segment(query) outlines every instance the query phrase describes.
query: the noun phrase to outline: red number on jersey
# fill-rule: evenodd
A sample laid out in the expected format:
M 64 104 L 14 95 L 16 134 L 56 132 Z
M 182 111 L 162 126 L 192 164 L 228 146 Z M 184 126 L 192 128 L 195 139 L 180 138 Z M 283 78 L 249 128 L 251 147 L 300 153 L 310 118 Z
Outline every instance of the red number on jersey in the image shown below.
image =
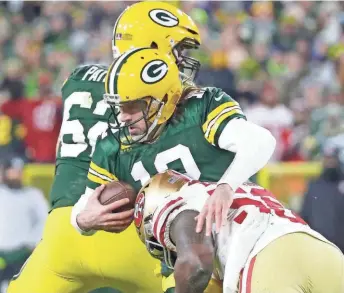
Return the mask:
M 265 213 L 274 213 L 278 216 L 289 220 L 294 223 L 306 224 L 303 219 L 293 212 L 284 208 L 283 205 L 278 202 L 273 194 L 267 190 L 264 189 L 252 188 L 249 193 L 243 192 L 238 193 L 246 193 L 248 197 L 239 198 L 235 198 L 231 207 L 237 209 L 243 206 L 251 205 L 255 206 L 259 208 L 260 212 Z

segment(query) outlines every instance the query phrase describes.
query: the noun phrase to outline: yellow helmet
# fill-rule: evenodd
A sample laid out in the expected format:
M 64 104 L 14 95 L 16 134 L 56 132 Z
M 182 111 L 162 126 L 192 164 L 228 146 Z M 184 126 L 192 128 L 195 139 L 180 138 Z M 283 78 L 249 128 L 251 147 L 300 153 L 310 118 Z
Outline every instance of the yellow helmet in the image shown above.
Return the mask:
M 170 251 L 161 245 L 159 243 L 153 234 L 153 215 L 159 205 L 163 203 L 166 197 L 172 193 L 179 191 L 186 183 L 190 181 L 190 178 L 175 171 L 171 170 L 166 171 L 155 175 L 141 188 L 136 199 L 134 214 L 134 225 L 135 223 L 137 233 L 141 241 L 146 245 L 147 249 L 152 256 L 165 262 L 169 267 L 173 268 L 174 260 Z
M 134 4 L 128 7 L 119 17 L 114 27 L 112 44 L 114 59 L 129 49 L 141 47 L 152 47 L 173 55 L 180 71 L 183 81 L 193 81 L 200 67 L 199 61 L 193 58 L 183 55 L 183 51 L 189 49 L 197 49 L 201 43 L 199 31 L 193 20 L 186 14 L 174 6 L 164 2 L 148 1 Z
M 127 145 L 135 142 L 148 140 L 152 131 L 162 124 L 168 121 L 174 113 L 182 92 L 182 87 L 177 66 L 171 56 L 156 49 L 148 48 L 137 48 L 128 51 L 123 54 L 114 61 L 109 68 L 105 80 L 105 90 L 104 99 L 111 106 L 117 125 L 111 127 L 115 129 L 124 130 Z M 145 102 L 145 109 L 142 116 L 139 120 L 133 122 L 129 125 L 122 126 L 117 118 L 119 114 L 115 108 L 125 103 L 132 103 L 138 101 Z M 133 138 L 128 139 L 127 133 L 127 128 L 142 119 L 146 122 L 146 132 L 133 140 Z

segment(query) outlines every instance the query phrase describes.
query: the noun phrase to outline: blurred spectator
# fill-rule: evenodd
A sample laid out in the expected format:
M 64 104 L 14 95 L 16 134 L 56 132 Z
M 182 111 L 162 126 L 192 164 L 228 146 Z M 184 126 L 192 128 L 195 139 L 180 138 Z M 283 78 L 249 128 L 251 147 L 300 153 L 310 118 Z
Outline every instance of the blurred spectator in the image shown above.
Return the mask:
M 247 119 L 267 129 L 269 129 L 277 141 L 276 149 L 271 161 L 281 160 L 287 151 L 290 145 L 290 139 L 292 131 L 293 121 L 293 115 L 290 109 L 289 109 L 279 101 L 279 93 L 277 88 L 272 82 L 266 82 L 262 91 L 259 103 L 246 110 Z
M 252 17 L 252 28 L 253 32 L 252 39 L 253 43 L 269 43 L 275 30 L 274 12 L 273 1 L 254 1 L 252 5 L 250 10 Z
M 309 123 L 309 136 L 305 140 L 305 144 L 308 153 L 307 157 L 310 159 L 319 159 L 320 152 L 323 147 L 325 143 L 329 138 L 337 136 L 339 134 L 344 132 L 344 107 L 334 101 L 315 109 L 311 113 Z
M 35 188 L 22 186 L 22 177 L 24 162 L 21 158 L 17 157 L 7 158 L 3 165 L 2 185 L 0 183 L 0 292 L 5 293 L 8 282 L 14 274 L 18 273 L 21 267 L 41 238 L 45 221 L 48 214 L 48 204 L 41 191 Z
M 304 148 L 304 138 L 309 135 L 309 129 L 308 122 L 309 112 L 305 105 L 304 101 L 301 98 L 293 100 L 291 105 L 291 109 L 293 113 L 293 122 L 292 131 L 289 140 L 289 146 L 283 155 L 282 160 L 285 161 L 303 161 L 307 160 L 308 156 L 307 157 L 307 152 Z
M 24 91 L 24 85 L 22 77 L 22 69 L 21 67 L 22 65 L 20 61 L 16 59 L 10 59 L 6 61 L 5 67 L 6 75 L 3 80 L 0 86 L 1 91 L 8 91 L 10 96 L 13 100 L 19 99 L 23 97 Z
M 40 75 L 39 82 L 39 98 L 36 100 L 30 100 L 22 98 L 17 100 L 9 100 L 3 103 L 0 108 L 3 113 L 14 119 L 21 121 L 27 130 L 25 141 L 27 148 L 27 156 L 31 159 L 37 162 L 53 162 L 55 158 L 56 145 L 61 123 L 62 116 L 61 109 L 62 105 L 60 100 L 53 96 L 51 87 L 52 81 L 48 73 Z
M 285 15 L 284 17 L 283 15 L 279 24 L 278 32 L 274 35 L 273 44 L 275 48 L 281 51 L 285 52 L 293 50 L 296 48 L 296 43 L 299 35 L 298 24 L 295 18 L 291 16 L 287 16 Z
M 8 116 L 3 114 L 0 111 L 0 166 L 2 161 L 11 154 L 15 154 L 24 157 L 25 155 L 25 148 L 23 140 L 26 134 L 26 131 L 22 124 Z
M 328 141 L 324 151 L 323 166 L 323 172 L 319 178 L 309 183 L 308 191 L 305 197 L 301 215 L 310 226 L 335 244 L 344 252 L 344 236 L 343 232 L 344 222 L 344 165 L 344 136 L 342 135 L 331 141 Z

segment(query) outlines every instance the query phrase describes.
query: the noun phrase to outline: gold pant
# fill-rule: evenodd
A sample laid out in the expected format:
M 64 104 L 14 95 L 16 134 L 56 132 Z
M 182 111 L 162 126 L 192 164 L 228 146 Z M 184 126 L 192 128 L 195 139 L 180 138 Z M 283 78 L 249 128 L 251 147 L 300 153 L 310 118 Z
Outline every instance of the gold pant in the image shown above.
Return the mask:
M 281 237 L 274 241 L 262 250 L 250 263 L 248 273 L 245 278 L 246 286 L 241 283 L 241 288 L 240 293 L 344 293 L 344 257 L 340 250 L 329 244 L 304 233 L 292 233 Z M 242 277 L 241 282 L 244 282 Z
M 133 293 L 138 292 L 143 293 L 162 292 L 161 283 L 161 278 L 157 278 L 154 274 L 154 269 L 159 262 L 150 256 L 136 234 L 134 224 L 122 233 L 117 234 L 100 231 L 92 236 L 81 236 L 70 224 L 71 207 L 54 209 L 48 216 L 42 240 L 31 255 L 19 274 L 9 285 L 8 293 L 83 293 L 99 287 L 113 287 L 124 293 Z

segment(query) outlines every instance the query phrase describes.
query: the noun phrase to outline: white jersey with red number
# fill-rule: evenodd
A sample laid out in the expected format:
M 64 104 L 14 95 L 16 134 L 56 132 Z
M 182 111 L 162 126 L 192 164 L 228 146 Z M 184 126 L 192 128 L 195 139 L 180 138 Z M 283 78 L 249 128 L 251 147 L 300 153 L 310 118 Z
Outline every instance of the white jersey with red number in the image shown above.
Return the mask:
M 241 271 L 243 270 L 243 278 L 247 277 L 245 273 L 252 258 L 271 242 L 280 237 L 287 234 L 297 232 L 303 232 L 311 235 L 323 241 L 328 242 L 323 236 L 313 230 L 297 215 L 288 209 L 284 208 L 280 202 L 267 190 L 253 183 L 248 182 L 239 187 L 234 196 L 234 200 L 228 215 L 228 221 L 221 229 L 219 234 L 213 232 L 216 248 L 216 254 L 218 267 L 214 273 L 223 281 L 223 286 L 224 292 L 236 292 L 238 282 Z M 170 226 L 174 218 L 183 211 L 190 210 L 201 211 L 206 200 L 212 193 L 217 185 L 213 184 L 201 183 L 198 181 L 191 181 L 183 186 L 179 191 L 166 197 L 164 203 L 158 207 L 153 216 L 153 232 L 157 240 L 164 246 L 171 250 L 176 251 L 176 248 L 170 239 Z

